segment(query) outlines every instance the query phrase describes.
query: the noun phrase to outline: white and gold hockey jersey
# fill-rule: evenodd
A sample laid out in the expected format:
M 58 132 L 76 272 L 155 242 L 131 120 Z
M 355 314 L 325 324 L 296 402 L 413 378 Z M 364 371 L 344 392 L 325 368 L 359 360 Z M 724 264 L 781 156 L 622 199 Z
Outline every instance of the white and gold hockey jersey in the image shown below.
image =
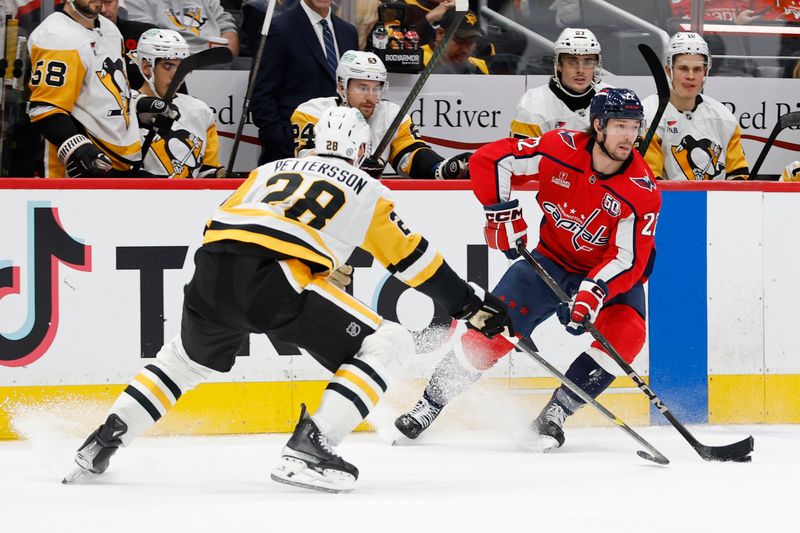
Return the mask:
M 749 179 L 749 169 L 741 143 L 741 130 L 735 117 L 723 104 L 705 95 L 699 95 L 694 111 L 681 113 L 672 104 L 668 104 L 644 157 L 657 179 L 682 180 L 704 180 Z M 658 95 L 651 95 L 643 101 L 646 122 L 650 125 L 658 106 Z
M 294 136 L 295 156 L 307 155 L 314 146 L 314 136 L 313 129 L 322 113 L 328 109 L 339 105 L 339 99 L 335 97 L 322 97 L 309 100 L 298 106 L 290 119 Z M 419 136 L 417 129 L 407 114 L 388 146 L 380 156 L 385 161 L 389 162 L 398 173 L 409 175 L 416 152 L 421 148 L 430 148 Z M 382 99 L 375 109 L 372 115 L 366 122 L 370 125 L 372 148 L 376 149 L 401 107 L 396 104 Z
M 432 278 L 444 263 L 444 257 L 421 236 L 408 230 L 396 213 L 389 189 L 362 171 L 336 158 L 308 156 L 301 158 L 290 158 L 269 163 L 254 170 L 247 179 L 214 213 L 205 230 L 204 244 L 230 240 L 253 244 L 292 258 L 319 265 L 318 271 L 333 271 L 346 261 L 357 246 L 368 252 L 388 270 L 411 287 L 417 287 Z
M 201 167 L 221 167 L 219 160 L 219 143 L 215 117 L 209 106 L 199 99 L 183 94 L 177 94 L 171 103 L 178 107 L 181 116 L 173 125 L 169 132 L 156 134 L 147 154 L 142 168 L 151 174 L 173 178 L 191 178 L 198 177 Z M 144 95 L 134 91 L 134 103 Z M 148 130 L 141 128 L 142 140 L 146 137 Z
M 126 74 L 122 38 L 117 26 L 100 15 L 91 31 L 60 11 L 47 17 L 31 34 L 28 45 L 32 66 L 30 108 L 29 115 L 33 123 L 57 113 L 69 114 L 85 128 L 87 136 L 110 157 L 116 170 L 128 170 L 133 162 L 140 159 L 139 127 L 135 113 L 131 109 L 131 93 Z M 55 154 L 59 148 L 46 143 L 46 176 L 51 177 L 64 177 L 64 167 Z
M 586 106 L 573 111 L 560 97 L 553 92 L 562 90 L 554 87 L 554 82 L 527 90 L 520 99 L 517 105 L 516 114 L 510 125 L 510 136 L 519 138 L 538 137 L 543 133 L 556 129 L 563 129 L 581 131 L 586 130 L 589 126 L 589 106 L 592 96 L 601 89 L 610 86 L 602 83 L 595 86 L 595 92 L 590 93 L 585 99 Z

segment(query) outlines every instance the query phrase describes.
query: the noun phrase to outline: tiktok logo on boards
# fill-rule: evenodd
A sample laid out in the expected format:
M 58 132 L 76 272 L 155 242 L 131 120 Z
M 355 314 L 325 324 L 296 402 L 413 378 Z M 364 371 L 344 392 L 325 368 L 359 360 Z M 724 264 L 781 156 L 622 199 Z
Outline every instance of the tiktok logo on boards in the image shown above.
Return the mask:
M 63 227 L 59 218 L 58 209 L 50 206 L 49 202 L 28 202 L 27 240 L 28 257 L 27 268 L 27 318 L 20 328 L 12 333 L 0 332 L 0 365 L 14 367 L 30 364 L 40 358 L 48 349 L 54 340 L 59 322 L 59 262 L 78 271 L 91 271 L 91 246 L 71 237 Z M 0 312 L 3 312 L 3 298 L 11 294 L 20 294 L 20 267 L 0 256 Z

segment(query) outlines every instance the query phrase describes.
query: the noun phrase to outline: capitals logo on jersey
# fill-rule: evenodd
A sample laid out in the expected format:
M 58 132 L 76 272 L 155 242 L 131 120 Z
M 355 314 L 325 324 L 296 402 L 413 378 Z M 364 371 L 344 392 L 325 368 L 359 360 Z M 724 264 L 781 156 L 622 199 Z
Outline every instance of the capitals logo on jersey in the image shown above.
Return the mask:
M 672 155 L 683 173 L 688 180 L 711 180 L 725 171 L 724 165 L 719 162 L 722 148 L 719 144 L 704 138 L 697 140 L 690 135 L 685 135 L 677 145 L 671 147 Z
M 127 128 L 130 124 L 130 102 L 131 96 L 124 63 L 121 58 L 113 62 L 110 58 L 106 58 L 100 71 L 95 72 L 103 87 L 109 91 L 117 102 L 117 108 L 107 110 L 107 117 L 116 117 L 123 116 Z
M 178 178 L 193 177 L 195 169 L 201 168 L 203 161 L 203 140 L 199 137 L 184 129 L 167 132 L 160 138 L 153 142 L 152 151 L 157 156 L 170 178 Z
M 178 13 L 171 9 L 165 10 L 165 13 L 172 23 L 180 30 L 189 31 L 196 35 L 200 35 L 202 26 L 203 27 L 209 18 L 203 17 L 202 8 L 192 6 L 181 9 Z
M 588 215 L 578 214 L 576 209 L 570 208 L 568 203 L 556 204 L 549 202 L 543 202 L 542 206 L 544 211 L 553 219 L 556 227 L 572 234 L 571 240 L 573 247 L 576 251 L 592 251 L 597 247 L 606 246 L 609 240 L 607 233 L 608 228 L 604 225 L 600 225 L 596 230 L 589 229 L 593 221 L 602 212 L 596 208 Z
M 559 132 L 559 136 L 564 143 L 575 151 L 576 148 L 575 140 L 574 136 L 574 132 L 567 131 L 563 130 Z
M 648 176 L 647 175 L 640 177 L 630 177 L 630 180 L 636 185 L 646 190 L 651 191 L 655 190 L 656 186 L 653 180 Z

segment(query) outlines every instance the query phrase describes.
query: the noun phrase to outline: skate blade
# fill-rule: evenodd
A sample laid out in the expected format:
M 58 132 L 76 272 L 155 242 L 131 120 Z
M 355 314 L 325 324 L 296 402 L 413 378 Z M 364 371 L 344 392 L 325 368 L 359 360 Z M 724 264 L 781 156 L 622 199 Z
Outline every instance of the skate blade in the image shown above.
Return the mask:
M 354 491 L 356 479 L 352 475 L 336 470 L 324 470 L 322 474 L 308 467 L 304 461 L 295 458 L 283 456 L 279 464 L 271 474 L 271 479 L 277 482 L 298 487 L 331 493 L 348 493 Z
M 88 479 L 96 477 L 99 475 L 76 464 L 64 477 L 61 482 L 63 484 L 69 484 L 84 479 Z
M 521 451 L 537 453 L 547 453 L 554 449 L 559 447 L 558 442 L 555 438 L 549 436 L 536 434 L 527 429 L 523 430 L 515 431 L 514 436 L 518 449 Z

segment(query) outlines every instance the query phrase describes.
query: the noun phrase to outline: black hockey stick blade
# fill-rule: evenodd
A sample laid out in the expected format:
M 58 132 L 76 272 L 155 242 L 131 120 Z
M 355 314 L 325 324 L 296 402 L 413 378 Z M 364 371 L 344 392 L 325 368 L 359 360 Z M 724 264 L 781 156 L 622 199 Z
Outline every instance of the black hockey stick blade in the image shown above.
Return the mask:
M 750 453 L 754 450 L 754 438 L 750 436 L 740 441 L 729 445 L 717 446 L 712 446 L 704 445 L 696 441 L 693 446 L 699 455 L 704 459 L 708 461 L 714 461 L 725 462 L 729 461 L 738 462 L 749 462 L 751 459 Z
M 759 171 L 777 137 L 784 128 L 795 126 L 800 126 L 800 111 L 795 111 L 784 114 L 780 117 L 767 140 L 750 172 L 751 179 L 757 179 Z
M 661 61 L 657 54 L 648 45 L 641 43 L 638 48 L 648 67 L 655 82 L 659 104 L 656 112 L 644 138 L 639 144 L 637 148 L 640 154 L 644 156 L 655 133 L 668 103 L 669 103 L 670 91 L 669 84 Z

